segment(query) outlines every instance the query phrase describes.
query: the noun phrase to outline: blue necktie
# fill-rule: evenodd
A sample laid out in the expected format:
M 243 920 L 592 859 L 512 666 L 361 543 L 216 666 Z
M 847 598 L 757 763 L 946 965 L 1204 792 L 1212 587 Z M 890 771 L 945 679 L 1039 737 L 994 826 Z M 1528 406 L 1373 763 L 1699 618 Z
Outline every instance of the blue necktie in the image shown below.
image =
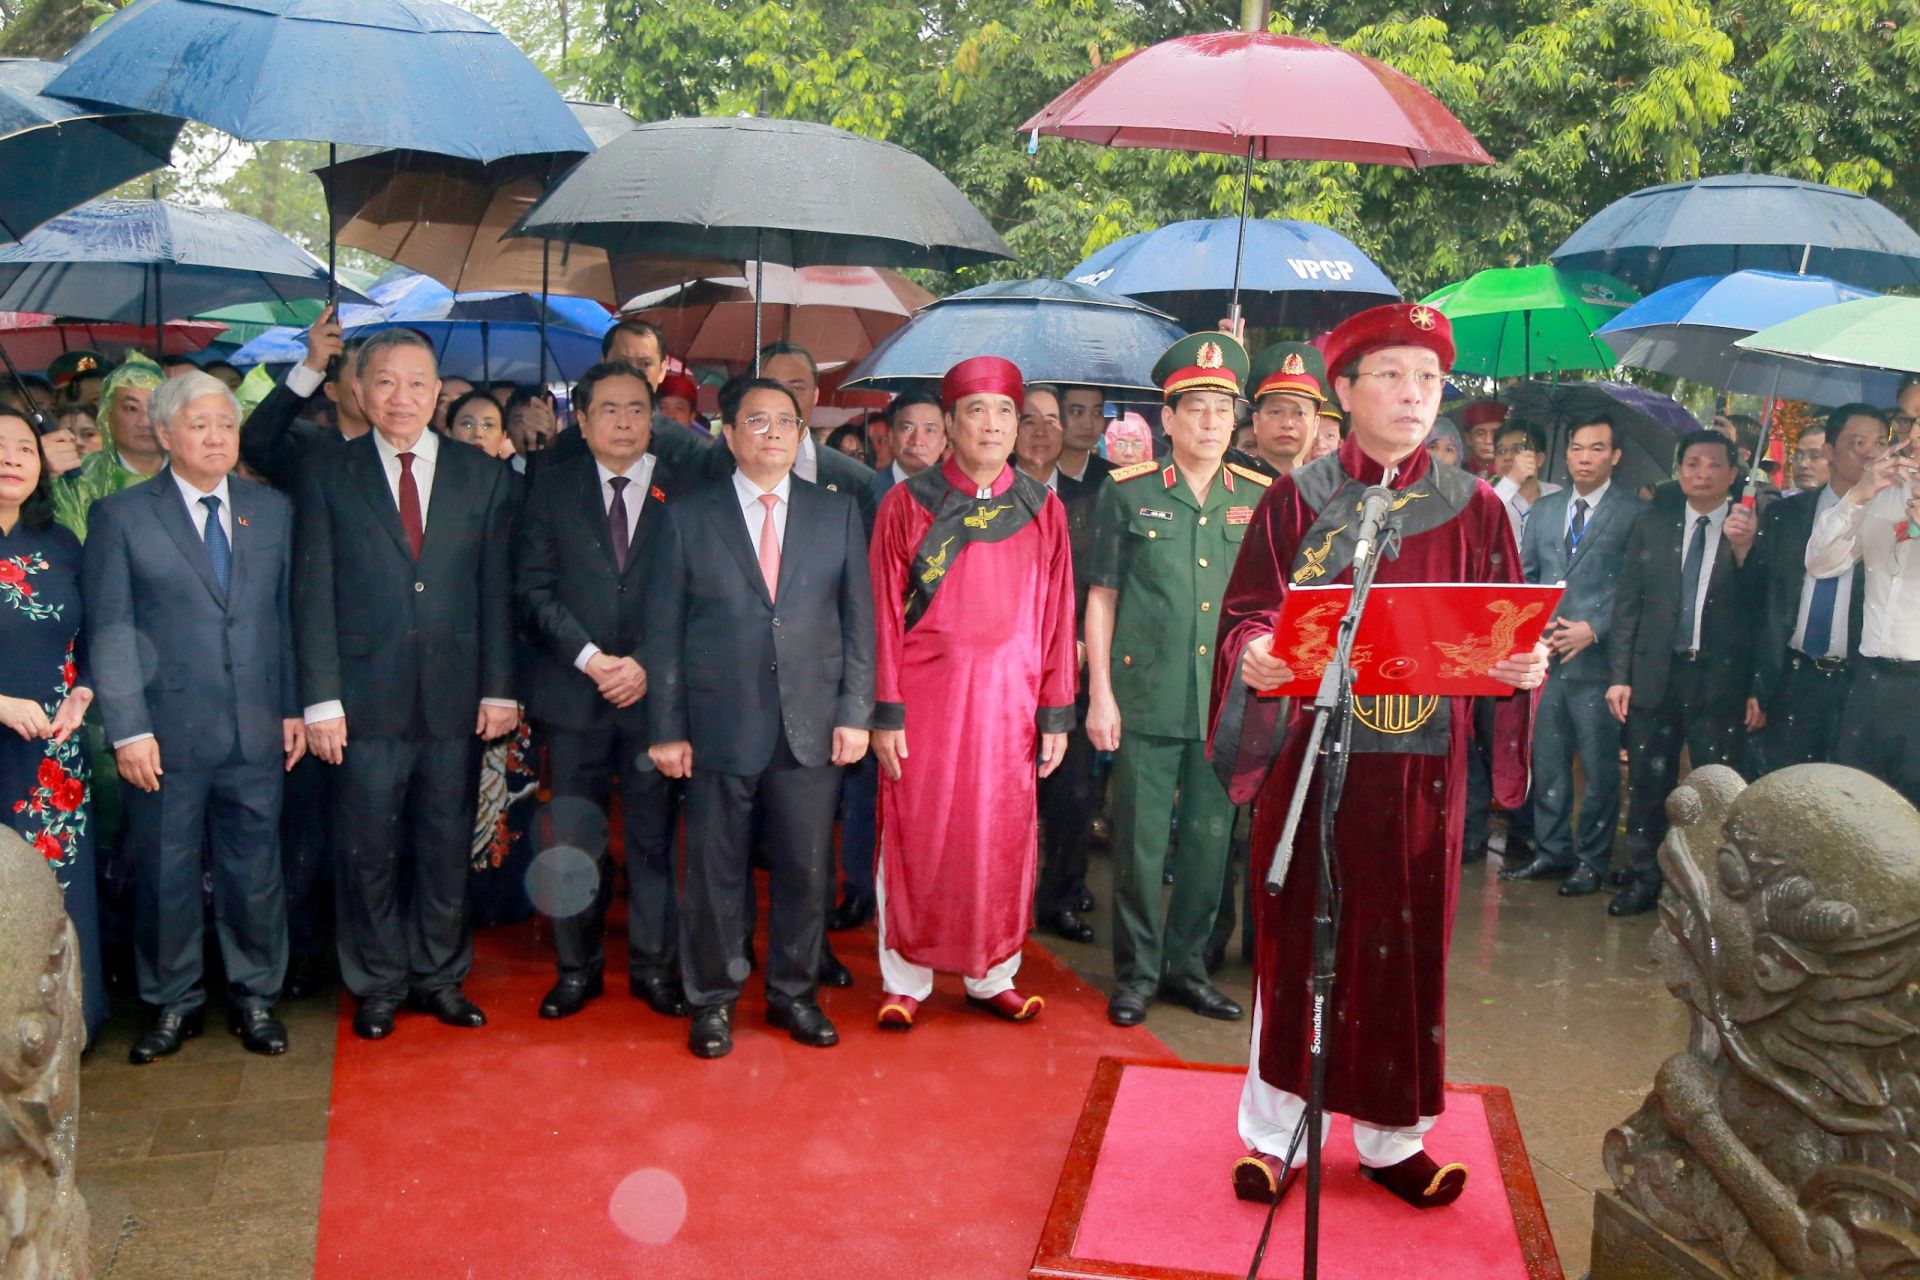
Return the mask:
M 199 501 L 207 510 L 203 528 L 203 538 L 214 573 L 223 595 L 229 591 L 232 565 L 231 547 L 219 518 L 220 499 L 216 496 L 202 496 Z
M 1711 520 L 1707 515 L 1699 515 L 1683 559 L 1680 607 L 1673 646 L 1675 652 L 1684 652 L 1696 647 L 1694 636 L 1698 593 L 1705 553 L 1707 529 Z
M 1816 578 L 1809 606 L 1802 644 L 1802 652 L 1813 658 L 1826 658 L 1832 643 L 1834 614 L 1840 577 Z

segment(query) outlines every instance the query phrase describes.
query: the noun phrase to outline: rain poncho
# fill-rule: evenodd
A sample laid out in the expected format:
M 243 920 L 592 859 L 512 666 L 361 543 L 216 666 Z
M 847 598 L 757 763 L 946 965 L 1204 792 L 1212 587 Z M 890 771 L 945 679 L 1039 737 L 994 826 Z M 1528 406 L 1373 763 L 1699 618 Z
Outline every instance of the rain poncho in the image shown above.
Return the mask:
M 56 520 L 84 542 L 87 532 L 87 518 L 92 502 L 147 479 L 123 465 L 112 431 L 112 408 L 117 392 L 128 386 L 157 389 L 166 379 L 160 367 L 142 355 L 134 354 L 103 380 L 98 424 L 103 448 L 84 458 L 78 468 L 54 479 L 52 490 Z

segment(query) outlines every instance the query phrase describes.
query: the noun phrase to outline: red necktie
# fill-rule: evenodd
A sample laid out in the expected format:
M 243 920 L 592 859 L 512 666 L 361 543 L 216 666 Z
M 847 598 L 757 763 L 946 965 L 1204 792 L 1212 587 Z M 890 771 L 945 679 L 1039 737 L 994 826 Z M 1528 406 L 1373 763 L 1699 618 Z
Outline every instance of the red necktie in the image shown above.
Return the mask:
M 413 452 L 401 452 L 397 456 L 402 468 L 399 484 L 399 511 L 403 528 L 412 556 L 417 560 L 420 554 L 424 536 L 422 511 L 418 489 L 411 470 L 414 456 Z
M 781 551 L 775 517 L 775 509 L 779 500 L 775 494 L 762 494 L 759 498 L 765 509 L 759 549 L 759 562 L 770 600 L 776 598 L 780 564 Z

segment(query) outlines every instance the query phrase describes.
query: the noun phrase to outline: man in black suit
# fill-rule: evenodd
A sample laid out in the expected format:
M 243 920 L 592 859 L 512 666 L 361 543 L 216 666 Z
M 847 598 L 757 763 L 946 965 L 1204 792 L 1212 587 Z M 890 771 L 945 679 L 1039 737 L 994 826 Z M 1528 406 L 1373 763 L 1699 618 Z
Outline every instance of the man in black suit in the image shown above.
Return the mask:
M 628 979 L 630 992 L 666 1016 L 687 1013 L 678 973 L 674 860 L 675 785 L 651 764 L 646 671 L 638 659 L 652 605 L 643 587 L 671 482 L 650 452 L 653 393 L 643 374 L 624 364 L 604 362 L 589 368 L 575 388 L 574 406 L 590 455 L 546 468 L 533 483 L 516 534 L 515 592 L 519 610 L 539 646 L 523 673 L 528 714 L 544 731 L 553 797 L 582 799 L 604 811 L 617 785 L 621 804 L 628 893 Z M 605 914 L 614 878 L 602 823 L 589 832 L 555 832 L 561 843 L 591 850 L 599 875 L 593 903 L 553 922 L 560 978 L 540 1006 L 541 1017 L 560 1018 L 577 1012 L 603 989 Z M 567 806 L 554 806 L 555 823 L 566 822 Z
M 1062 450 L 1058 465 L 1063 476 L 1090 486 L 1114 469 L 1114 464 L 1100 454 L 1099 449 L 1107 424 L 1105 415 L 1106 393 L 1099 388 L 1086 386 L 1065 386 L 1061 390 L 1062 426 Z
M 486 1017 L 460 990 L 472 962 L 466 907 L 467 860 L 477 787 L 469 735 L 495 739 L 515 728 L 510 566 L 511 472 L 480 451 L 429 431 L 439 385 L 432 350 L 411 330 L 387 330 L 368 339 L 356 356 L 354 374 L 372 433 L 311 455 L 301 474 L 293 610 L 300 632 L 300 682 L 309 751 L 340 769 L 334 781 L 338 946 L 343 982 L 361 1000 L 353 1030 L 365 1039 L 386 1038 L 403 998 L 452 1026 L 482 1027 Z
M 95 503 L 83 562 L 87 623 L 105 726 L 122 779 L 135 863 L 135 959 L 141 995 L 158 1016 L 129 1053 L 136 1065 L 173 1053 L 204 1025 L 202 861 L 211 850 L 216 928 L 227 979 L 230 1027 L 252 1053 L 278 1054 L 287 1050 L 287 1032 L 272 1014 L 287 964 L 287 927 L 278 835 L 283 773 L 303 755 L 290 609 L 293 518 L 291 503 L 270 489 L 228 473 L 239 459 L 239 407 L 222 381 L 194 370 L 157 388 L 151 406 L 153 424 L 170 461 L 156 477 Z
M 1616 583 L 1610 650 L 1612 682 L 1606 693 L 1608 708 L 1626 727 L 1628 753 L 1627 884 L 1607 906 L 1613 916 L 1640 914 L 1656 905 L 1662 881 L 1655 855 L 1666 833 L 1665 801 L 1679 779 L 1680 750 L 1685 746 L 1692 766 L 1740 763 L 1746 732 L 1765 725 L 1754 689 L 1754 614 L 1764 597 L 1764 579 L 1753 553 L 1758 523 L 1751 508 L 1729 505 L 1729 492 L 1738 474 L 1735 445 L 1719 433 L 1703 430 L 1687 434 L 1678 442 L 1676 467 L 1683 505 L 1649 510 L 1630 533 Z
M 1859 653 L 1865 595 L 1865 566 L 1857 560 L 1847 574 L 1817 579 L 1805 569 L 1805 555 L 1816 517 L 1837 505 L 1862 477 L 1869 452 L 1887 437 L 1886 414 L 1867 404 L 1850 404 L 1834 409 L 1825 421 L 1819 452 L 1826 464 L 1827 481 L 1778 500 L 1768 509 L 1764 525 L 1766 614 L 1757 651 L 1758 687 L 1768 727 L 1758 743 L 1761 769 L 1770 771 L 1796 764 L 1830 761 L 1847 696 L 1849 664 Z M 1805 449 L 1811 429 L 1802 435 L 1800 447 Z
M 941 461 L 947 449 L 944 419 L 937 393 L 928 391 L 910 391 L 898 394 L 887 409 L 888 437 L 894 455 L 887 466 L 875 471 L 872 486 L 875 510 L 893 486 Z
M 670 507 L 656 538 L 648 591 L 652 619 L 646 640 L 653 761 L 668 777 L 687 778 L 687 850 L 680 953 L 688 1001 L 696 1009 L 688 1047 L 699 1057 L 729 1053 L 733 1012 L 745 974 L 743 899 L 755 808 L 764 812 L 770 868 L 770 923 L 766 975 L 770 1022 L 804 1045 L 831 1047 L 839 1037 L 815 999 L 832 867 L 831 828 L 843 769 L 865 756 L 874 695 L 874 632 L 865 538 L 852 495 L 831 492 L 791 475 L 805 421 L 796 398 L 779 381 L 739 378 L 722 392 L 723 436 L 739 467 L 731 479 Z
M 874 471 L 863 463 L 835 449 L 822 448 L 808 431 L 803 437 L 792 469 L 794 475 L 828 490 L 848 493 L 856 499 L 865 529 L 870 534 L 878 504 L 873 492 Z M 819 399 L 818 367 L 811 354 L 803 347 L 789 342 L 774 342 L 760 351 L 760 375 L 785 385 L 799 407 L 803 425 L 811 420 Z

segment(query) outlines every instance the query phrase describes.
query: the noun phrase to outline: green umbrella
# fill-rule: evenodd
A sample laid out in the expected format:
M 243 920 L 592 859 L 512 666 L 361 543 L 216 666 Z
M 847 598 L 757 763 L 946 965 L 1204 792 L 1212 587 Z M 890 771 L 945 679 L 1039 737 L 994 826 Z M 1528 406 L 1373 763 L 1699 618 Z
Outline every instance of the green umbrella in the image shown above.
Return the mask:
M 1617 356 L 1592 333 L 1640 298 L 1636 291 L 1610 276 L 1595 272 L 1569 271 L 1544 265 L 1481 271 L 1464 281 L 1446 286 L 1423 300 L 1451 319 L 1457 351 L 1454 371 L 1497 378 L 1520 377 L 1574 371 L 1609 371 L 1617 365 Z
M 1738 348 L 1793 357 L 1813 362 L 1920 373 L 1920 298 L 1877 295 L 1817 308 L 1738 340 Z
M 273 328 L 289 326 L 309 328 L 325 306 L 322 299 L 298 299 L 291 301 L 268 301 L 244 303 L 218 309 L 192 318 L 227 324 L 227 330 L 221 337 L 221 342 L 243 345 Z M 375 274 L 342 267 L 337 273 L 342 284 L 363 294 L 379 279 Z

